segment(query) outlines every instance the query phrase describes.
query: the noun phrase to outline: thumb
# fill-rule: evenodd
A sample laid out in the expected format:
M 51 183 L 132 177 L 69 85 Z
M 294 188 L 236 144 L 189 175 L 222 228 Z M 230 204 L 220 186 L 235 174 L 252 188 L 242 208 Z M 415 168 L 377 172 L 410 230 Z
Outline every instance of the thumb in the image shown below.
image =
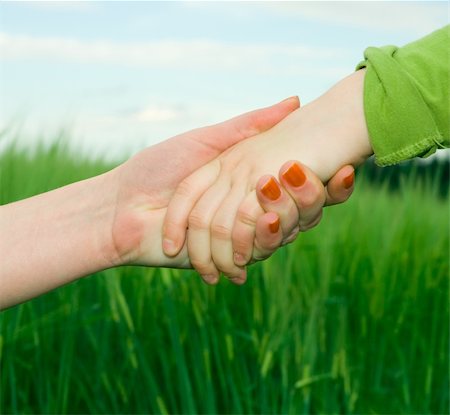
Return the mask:
M 243 114 L 218 124 L 202 128 L 196 131 L 193 138 L 197 141 L 203 144 L 211 147 L 220 152 L 225 150 L 238 142 L 263 132 L 271 128 L 292 112 L 300 107 L 300 102 L 298 96 L 293 96 L 282 101 L 277 104 Z

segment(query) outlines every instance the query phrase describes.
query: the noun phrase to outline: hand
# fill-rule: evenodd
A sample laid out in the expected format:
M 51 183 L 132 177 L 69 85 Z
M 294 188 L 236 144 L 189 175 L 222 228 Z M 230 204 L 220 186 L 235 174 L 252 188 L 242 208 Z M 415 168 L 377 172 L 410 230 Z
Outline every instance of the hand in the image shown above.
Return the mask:
M 0 206 L 0 250 L 3 254 L 0 275 L 1 286 L 0 309 L 22 302 L 80 278 L 116 265 L 133 264 L 180 266 L 190 266 L 186 255 L 180 254 L 177 258 L 169 259 L 162 253 L 161 242 L 163 220 L 168 202 L 179 181 L 227 148 L 239 141 L 270 128 L 299 106 L 298 98 L 295 97 L 272 107 L 252 112 L 221 124 L 186 133 L 143 151 L 119 167 L 109 172 L 26 199 Z
M 258 178 L 265 173 L 274 173 L 289 156 L 296 155 L 317 174 L 321 181 L 326 182 L 342 166 L 348 164 L 356 165 L 362 163 L 372 152 L 369 141 L 363 110 L 362 95 L 364 72 L 358 72 L 343 80 L 322 97 L 301 109 L 295 111 L 271 130 L 240 143 L 194 173 L 181 183 L 169 204 L 166 220 L 165 235 L 174 241 L 174 247 L 165 247 L 165 253 L 174 255 L 185 240 L 185 230 L 189 224 L 187 239 L 189 256 L 192 264 L 206 281 L 214 283 L 218 278 L 220 270 L 236 281 L 245 280 L 245 270 L 242 266 L 227 268 L 233 255 L 232 231 L 237 227 L 243 228 L 256 223 L 261 213 L 255 191 Z M 292 199 L 286 197 L 288 216 L 280 222 L 283 235 L 287 235 L 298 223 L 297 209 Z M 273 199 L 281 198 L 279 188 L 271 182 L 266 189 Z
M 135 264 L 155 266 L 190 267 L 186 249 L 182 249 L 176 257 L 169 258 L 162 252 L 161 241 L 162 225 L 168 203 L 179 183 L 194 171 L 216 157 L 233 144 L 271 128 L 299 106 L 298 97 L 293 97 L 274 106 L 245 114 L 220 124 L 191 131 L 144 150 L 111 172 L 112 182 L 116 183 L 115 198 L 115 209 L 111 227 L 112 241 L 107 256 L 111 258 L 112 265 Z M 171 242 L 166 240 L 166 246 Z
M 244 226 L 235 226 L 232 233 L 234 263 L 239 266 L 243 266 L 251 262 L 268 258 L 278 248 L 295 240 L 299 232 L 303 232 L 316 226 L 321 220 L 323 207 L 345 202 L 352 194 L 354 186 L 354 170 L 352 166 L 348 165 L 340 169 L 331 179 L 325 187 L 319 179 L 310 169 L 298 162 L 286 162 L 280 170 L 279 175 L 279 182 L 272 176 L 264 176 L 259 179 L 256 188 L 256 193 L 260 207 L 253 207 L 258 211 L 251 214 L 249 218 L 257 218 L 256 223 L 251 221 L 238 222 Z M 274 200 L 271 196 L 272 192 L 267 192 L 266 188 L 269 183 L 273 183 L 278 189 L 280 196 Z M 237 216 L 244 215 L 248 212 L 246 205 L 241 205 L 242 212 L 238 212 Z M 299 172 L 299 181 L 291 177 L 293 169 Z M 295 202 L 298 212 L 292 211 L 291 199 Z M 280 227 L 280 221 L 289 222 L 291 227 L 285 226 Z M 244 283 L 245 279 L 234 279 L 235 283 Z M 290 217 L 297 217 L 297 223 L 292 221 Z M 226 267 L 231 268 L 232 264 L 228 263 Z M 281 229 L 286 229 L 284 235 Z

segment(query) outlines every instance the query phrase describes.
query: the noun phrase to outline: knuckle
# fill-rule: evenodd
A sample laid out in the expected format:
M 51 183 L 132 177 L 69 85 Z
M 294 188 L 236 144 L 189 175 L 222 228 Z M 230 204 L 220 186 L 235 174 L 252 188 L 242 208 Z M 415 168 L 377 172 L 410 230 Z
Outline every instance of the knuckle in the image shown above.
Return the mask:
M 321 220 L 322 216 L 322 211 L 320 211 L 320 212 L 314 219 L 310 221 L 305 223 L 301 223 L 299 226 L 301 232 L 302 231 L 303 232 L 311 229 L 318 225 L 318 224 Z
M 210 274 L 212 273 L 208 261 L 206 261 L 206 262 L 200 259 L 193 259 L 193 257 L 190 261 L 191 264 L 194 269 L 201 274 Z
M 248 228 L 244 228 L 240 226 L 235 226 L 232 232 L 232 243 L 234 252 L 240 253 L 242 255 L 246 258 L 250 256 L 253 248 L 253 245 L 255 241 L 255 237 L 254 233 L 250 232 Z
M 213 260 L 214 264 L 217 268 L 220 271 L 226 275 L 234 277 L 238 277 L 240 274 L 240 269 L 234 264 L 232 256 L 228 257 L 230 258 L 225 258 L 221 255 L 222 256 L 214 256 L 213 254 Z
M 257 219 L 250 213 L 246 211 L 242 210 L 238 210 L 236 217 L 238 221 L 248 226 L 252 227 L 256 227 L 256 223 Z
M 189 224 L 189 228 L 198 229 L 204 230 L 209 228 L 209 222 L 205 216 L 201 211 L 197 210 L 194 209 L 189 216 L 188 222 Z
M 231 235 L 232 231 L 231 230 L 228 226 L 218 223 L 213 223 L 211 230 L 212 237 L 216 239 L 225 240 L 227 240 L 231 239 Z
M 306 209 L 311 209 L 318 204 L 324 205 L 323 204 L 325 199 L 324 192 L 314 186 L 307 190 L 309 191 L 302 194 L 299 199 L 299 204 L 301 208 Z
M 276 240 L 277 241 L 266 241 L 263 245 L 261 242 L 261 246 L 266 250 L 264 251 L 270 251 L 270 255 L 271 254 L 280 246 L 280 241 Z
M 169 235 L 172 236 L 172 235 L 177 236 L 179 231 L 183 231 L 185 230 L 185 226 L 182 222 L 178 222 L 175 220 L 167 217 L 163 225 L 163 234 L 167 236 Z
M 195 187 L 193 183 L 192 184 L 190 178 L 186 178 L 180 182 L 177 188 L 176 192 L 179 196 L 189 198 L 192 196 L 193 191 Z
M 244 257 L 248 257 L 249 250 L 251 253 L 252 245 L 244 241 L 237 239 L 238 240 L 233 240 L 233 248 L 234 252 L 238 253 Z
M 296 239 L 301 228 L 300 225 L 296 227 L 286 236 L 282 242 L 282 245 L 284 245 L 288 244 L 292 242 Z

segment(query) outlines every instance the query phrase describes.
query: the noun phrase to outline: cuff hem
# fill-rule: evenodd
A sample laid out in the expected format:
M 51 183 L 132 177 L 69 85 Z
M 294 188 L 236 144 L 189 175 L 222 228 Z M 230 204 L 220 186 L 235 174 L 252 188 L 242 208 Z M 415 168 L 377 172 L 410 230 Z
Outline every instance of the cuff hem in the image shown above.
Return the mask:
M 434 153 L 438 147 L 441 148 L 445 148 L 442 144 L 443 139 L 441 134 L 437 133 L 427 137 L 420 141 L 387 155 L 379 157 L 375 152 L 375 161 L 378 166 L 387 166 L 391 165 L 396 164 L 407 159 L 410 159 L 424 154 L 425 152 L 427 157 L 428 156 Z

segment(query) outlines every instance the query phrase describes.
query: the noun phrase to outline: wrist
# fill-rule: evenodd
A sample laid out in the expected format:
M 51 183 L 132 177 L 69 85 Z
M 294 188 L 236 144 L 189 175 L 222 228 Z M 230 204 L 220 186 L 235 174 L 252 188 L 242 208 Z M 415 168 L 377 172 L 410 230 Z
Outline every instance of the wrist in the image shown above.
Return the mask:
M 370 141 L 364 110 L 364 82 L 366 70 L 362 69 L 348 76 L 336 85 L 336 91 L 330 90 L 330 100 L 339 106 L 339 101 L 343 102 L 342 109 L 342 117 L 343 125 L 348 126 L 348 133 L 341 136 L 340 138 L 342 145 L 348 150 L 348 164 L 355 166 L 361 164 L 374 153 Z
M 287 122 L 280 123 L 287 132 L 296 131 L 296 158 L 313 170 L 323 182 L 327 182 L 343 165 L 351 165 L 356 166 L 361 164 L 374 153 L 370 143 L 364 113 L 363 92 L 365 71 L 361 70 L 350 75 L 342 80 L 324 94 L 312 102 L 297 110 L 287 117 Z
M 119 208 L 120 192 L 120 173 L 117 168 L 100 175 L 89 179 L 89 193 L 92 201 L 90 205 L 88 216 L 90 216 L 96 243 L 94 248 L 97 256 L 103 263 L 103 269 L 124 265 L 128 262 L 121 245 L 121 238 L 122 230 L 117 231 L 117 217 Z
M 326 140 L 327 149 L 326 152 L 330 157 L 329 164 L 334 166 L 332 174 L 345 165 L 351 164 L 355 167 L 363 163 L 373 152 L 370 142 L 365 118 L 363 97 L 365 70 L 361 70 L 353 73 L 339 82 L 325 94 L 317 100 L 320 110 L 327 115 L 329 122 L 326 126 L 327 134 L 322 134 L 323 140 Z

